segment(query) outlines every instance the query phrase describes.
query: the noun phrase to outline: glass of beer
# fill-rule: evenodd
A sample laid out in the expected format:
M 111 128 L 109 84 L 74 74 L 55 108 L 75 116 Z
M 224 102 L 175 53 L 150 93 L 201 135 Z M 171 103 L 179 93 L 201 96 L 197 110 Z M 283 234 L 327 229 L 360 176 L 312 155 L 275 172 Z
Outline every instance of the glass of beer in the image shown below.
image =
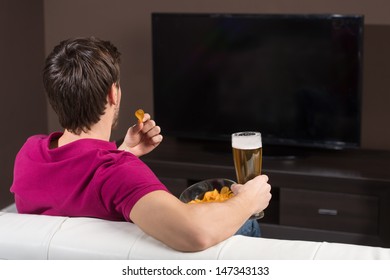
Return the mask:
M 244 184 L 248 181 L 261 174 L 262 164 L 262 141 L 260 132 L 244 131 L 246 132 L 238 132 L 232 134 L 232 141 L 233 157 L 237 180 L 238 184 Z M 261 219 L 264 215 L 264 210 L 258 213 L 251 216 L 250 219 Z

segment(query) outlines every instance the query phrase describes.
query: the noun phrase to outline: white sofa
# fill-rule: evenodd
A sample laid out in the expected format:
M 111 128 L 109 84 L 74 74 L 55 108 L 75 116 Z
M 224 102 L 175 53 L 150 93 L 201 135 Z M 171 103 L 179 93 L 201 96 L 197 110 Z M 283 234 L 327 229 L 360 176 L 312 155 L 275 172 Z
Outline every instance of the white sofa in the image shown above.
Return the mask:
M 211 248 L 200 252 L 190 253 L 178 252 L 168 247 L 141 231 L 136 225 L 125 222 L 114 222 L 91 218 L 75 218 L 20 214 L 15 213 L 14 206 L 0 211 L 0 259 L 21 259 L 25 260 L 36 259 L 87 259 L 91 260 L 98 259 L 123 259 L 135 259 L 139 260 L 146 259 L 224 259 L 305 260 L 334 260 L 343 259 L 356 260 L 385 259 L 390 260 L 390 249 L 374 247 L 322 242 L 296 241 L 235 236 Z

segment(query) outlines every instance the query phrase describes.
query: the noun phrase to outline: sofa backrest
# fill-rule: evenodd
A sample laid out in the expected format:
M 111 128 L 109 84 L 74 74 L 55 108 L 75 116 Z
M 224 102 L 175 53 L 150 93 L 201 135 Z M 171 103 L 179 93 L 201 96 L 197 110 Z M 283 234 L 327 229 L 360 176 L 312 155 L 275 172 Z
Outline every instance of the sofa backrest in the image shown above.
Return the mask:
M 234 236 L 204 251 L 191 253 L 186 253 L 173 250 L 157 240 L 147 235 L 135 225 L 127 222 L 115 222 L 92 218 L 76 218 L 35 215 L 0 212 L 0 259 L 106 259 L 170 259 L 255 259 L 278 260 L 347 259 L 390 259 L 390 249 L 373 247 L 321 242 L 299 241 L 247 237 L 243 236 Z

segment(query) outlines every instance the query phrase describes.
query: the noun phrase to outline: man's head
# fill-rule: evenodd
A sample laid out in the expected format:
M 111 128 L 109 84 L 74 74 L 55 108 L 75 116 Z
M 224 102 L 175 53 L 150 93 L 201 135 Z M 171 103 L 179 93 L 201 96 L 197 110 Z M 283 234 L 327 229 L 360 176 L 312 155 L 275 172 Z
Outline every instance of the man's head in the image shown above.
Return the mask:
M 119 89 L 120 69 L 119 70 L 120 54 L 115 46 L 109 42 L 90 37 L 91 38 L 79 38 L 63 41 L 53 49 L 52 53 L 47 57 L 43 73 L 43 82 L 51 105 L 58 116 L 61 126 L 71 132 L 79 135 L 81 132 L 90 130 L 91 126 L 98 122 L 104 113 L 108 100 L 108 95 L 113 84 Z

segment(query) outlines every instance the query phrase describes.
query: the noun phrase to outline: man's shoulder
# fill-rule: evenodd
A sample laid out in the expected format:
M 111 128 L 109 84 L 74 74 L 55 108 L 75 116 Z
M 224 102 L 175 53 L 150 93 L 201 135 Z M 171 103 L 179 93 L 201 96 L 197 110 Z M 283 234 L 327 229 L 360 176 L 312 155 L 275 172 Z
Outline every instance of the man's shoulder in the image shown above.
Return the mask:
M 35 141 L 40 141 L 48 138 L 49 136 L 50 135 L 42 134 L 35 134 L 37 135 L 33 135 L 27 138 L 26 142 Z
M 26 148 L 31 149 L 32 147 L 35 148 L 40 145 L 42 145 L 42 141 L 43 143 L 49 136 L 50 135 L 38 134 L 37 135 L 33 135 L 27 138 L 25 142 L 22 147 L 22 150 Z
M 48 141 L 49 138 L 54 137 L 59 137 L 55 135 L 61 135 L 60 131 L 49 135 L 47 134 L 39 134 L 33 135 L 28 137 L 25 143 L 26 144 L 36 144 L 43 141 Z

